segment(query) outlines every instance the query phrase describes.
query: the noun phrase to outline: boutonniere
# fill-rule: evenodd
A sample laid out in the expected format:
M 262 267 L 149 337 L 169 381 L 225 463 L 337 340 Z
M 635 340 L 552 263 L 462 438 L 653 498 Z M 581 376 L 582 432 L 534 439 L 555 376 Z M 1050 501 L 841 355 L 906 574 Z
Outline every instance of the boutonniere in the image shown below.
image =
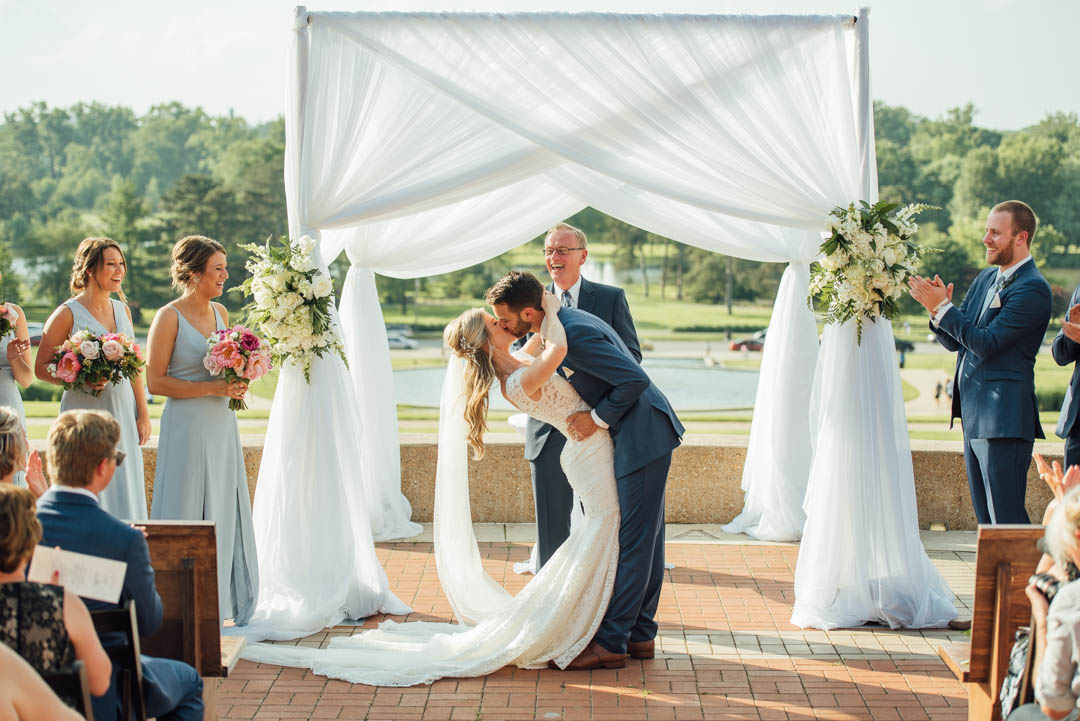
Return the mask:
M 1003 279 L 998 292 L 1002 292 L 1010 286 L 1016 279 L 1017 275 L 1015 273 Z

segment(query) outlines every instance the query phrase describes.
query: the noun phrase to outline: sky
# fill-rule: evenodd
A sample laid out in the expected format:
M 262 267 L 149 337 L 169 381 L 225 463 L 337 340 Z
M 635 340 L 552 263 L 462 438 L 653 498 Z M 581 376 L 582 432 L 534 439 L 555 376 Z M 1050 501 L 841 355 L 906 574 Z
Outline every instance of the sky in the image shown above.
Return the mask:
M 55 107 L 90 101 L 130 106 L 140 115 L 153 105 L 176 100 L 216 115 L 232 111 L 256 124 L 284 113 L 285 52 L 293 1 L 273 0 L 181 0 L 175 4 L 146 0 L 0 0 L 0 13 L 5 25 L 5 41 L 0 46 L 0 111 L 7 112 L 39 100 Z M 1037 123 L 1050 112 L 1080 113 L 1080 45 L 1074 38 L 1080 23 L 1080 0 L 879 0 L 870 4 L 872 97 L 932 118 L 971 101 L 977 108 L 976 124 L 1005 131 Z M 331 5 L 308 5 L 309 10 L 466 10 L 499 11 L 573 10 L 638 12 L 747 13 L 852 13 L 858 6 L 830 0 L 609 0 L 369 0 L 327 0 Z

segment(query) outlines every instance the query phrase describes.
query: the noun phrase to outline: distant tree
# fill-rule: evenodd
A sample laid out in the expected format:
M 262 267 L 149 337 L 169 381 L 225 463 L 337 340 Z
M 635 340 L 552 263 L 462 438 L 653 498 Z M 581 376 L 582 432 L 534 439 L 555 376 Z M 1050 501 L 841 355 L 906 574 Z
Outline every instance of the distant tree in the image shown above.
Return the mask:
M 190 109 L 176 102 L 152 107 L 145 117 L 140 119 L 139 128 L 132 133 L 130 140 L 134 152 L 132 177 L 138 191 L 145 191 L 151 178 L 156 177 L 163 190 L 169 189 L 184 176 L 198 172 L 207 152 L 202 144 L 189 144 L 190 138 L 210 122 L 201 108 Z

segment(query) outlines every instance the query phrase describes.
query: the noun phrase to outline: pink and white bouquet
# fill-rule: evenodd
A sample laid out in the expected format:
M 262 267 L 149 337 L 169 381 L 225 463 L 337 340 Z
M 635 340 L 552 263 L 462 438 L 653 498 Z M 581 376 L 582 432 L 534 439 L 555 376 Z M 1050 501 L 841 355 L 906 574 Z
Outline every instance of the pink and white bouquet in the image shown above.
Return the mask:
M 6 336 L 15 329 L 18 318 L 18 313 L 12 305 L 5 303 L 0 303 L 0 337 Z
M 271 368 L 271 352 L 268 346 L 249 329 L 241 325 L 237 325 L 230 328 L 213 332 L 207 340 L 208 350 L 203 362 L 206 369 L 214 376 L 224 375 L 225 379 L 230 382 L 240 381 L 247 384 L 264 376 Z M 229 406 L 233 411 L 246 409 L 246 403 L 241 399 L 230 399 Z
M 76 332 L 62 344 L 56 347 L 52 362 L 47 365 L 47 370 L 62 383 L 65 389 L 87 392 L 96 397 L 100 395 L 102 391 L 91 387 L 102 382 L 118 383 L 125 379 L 135 378 L 146 365 L 139 346 L 132 338 L 120 333 L 108 333 L 97 335 L 87 329 Z

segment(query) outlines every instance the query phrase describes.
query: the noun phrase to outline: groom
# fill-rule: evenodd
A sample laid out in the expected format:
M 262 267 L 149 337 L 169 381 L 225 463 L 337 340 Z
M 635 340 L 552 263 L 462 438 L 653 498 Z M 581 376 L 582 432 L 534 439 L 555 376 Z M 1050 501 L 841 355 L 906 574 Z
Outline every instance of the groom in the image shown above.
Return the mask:
M 574 414 L 567 420 L 570 438 L 581 441 L 602 428 L 609 428 L 614 448 L 614 468 L 621 515 L 619 538 L 620 552 L 612 596 L 604 618 L 594 638 L 567 669 L 624 668 L 627 654 L 635 658 L 653 658 L 657 625 L 654 618 L 660 596 L 664 567 L 664 498 L 672 451 L 680 442 L 684 429 L 663 394 L 655 387 L 615 331 L 596 316 L 578 309 L 563 307 L 558 316 L 566 332 L 569 347 L 560 374 L 566 369 L 569 382 L 593 410 Z M 527 272 L 511 271 L 487 291 L 486 299 L 503 328 L 520 337 L 540 330 L 544 315 L 541 305 L 544 289 L 538 278 Z

